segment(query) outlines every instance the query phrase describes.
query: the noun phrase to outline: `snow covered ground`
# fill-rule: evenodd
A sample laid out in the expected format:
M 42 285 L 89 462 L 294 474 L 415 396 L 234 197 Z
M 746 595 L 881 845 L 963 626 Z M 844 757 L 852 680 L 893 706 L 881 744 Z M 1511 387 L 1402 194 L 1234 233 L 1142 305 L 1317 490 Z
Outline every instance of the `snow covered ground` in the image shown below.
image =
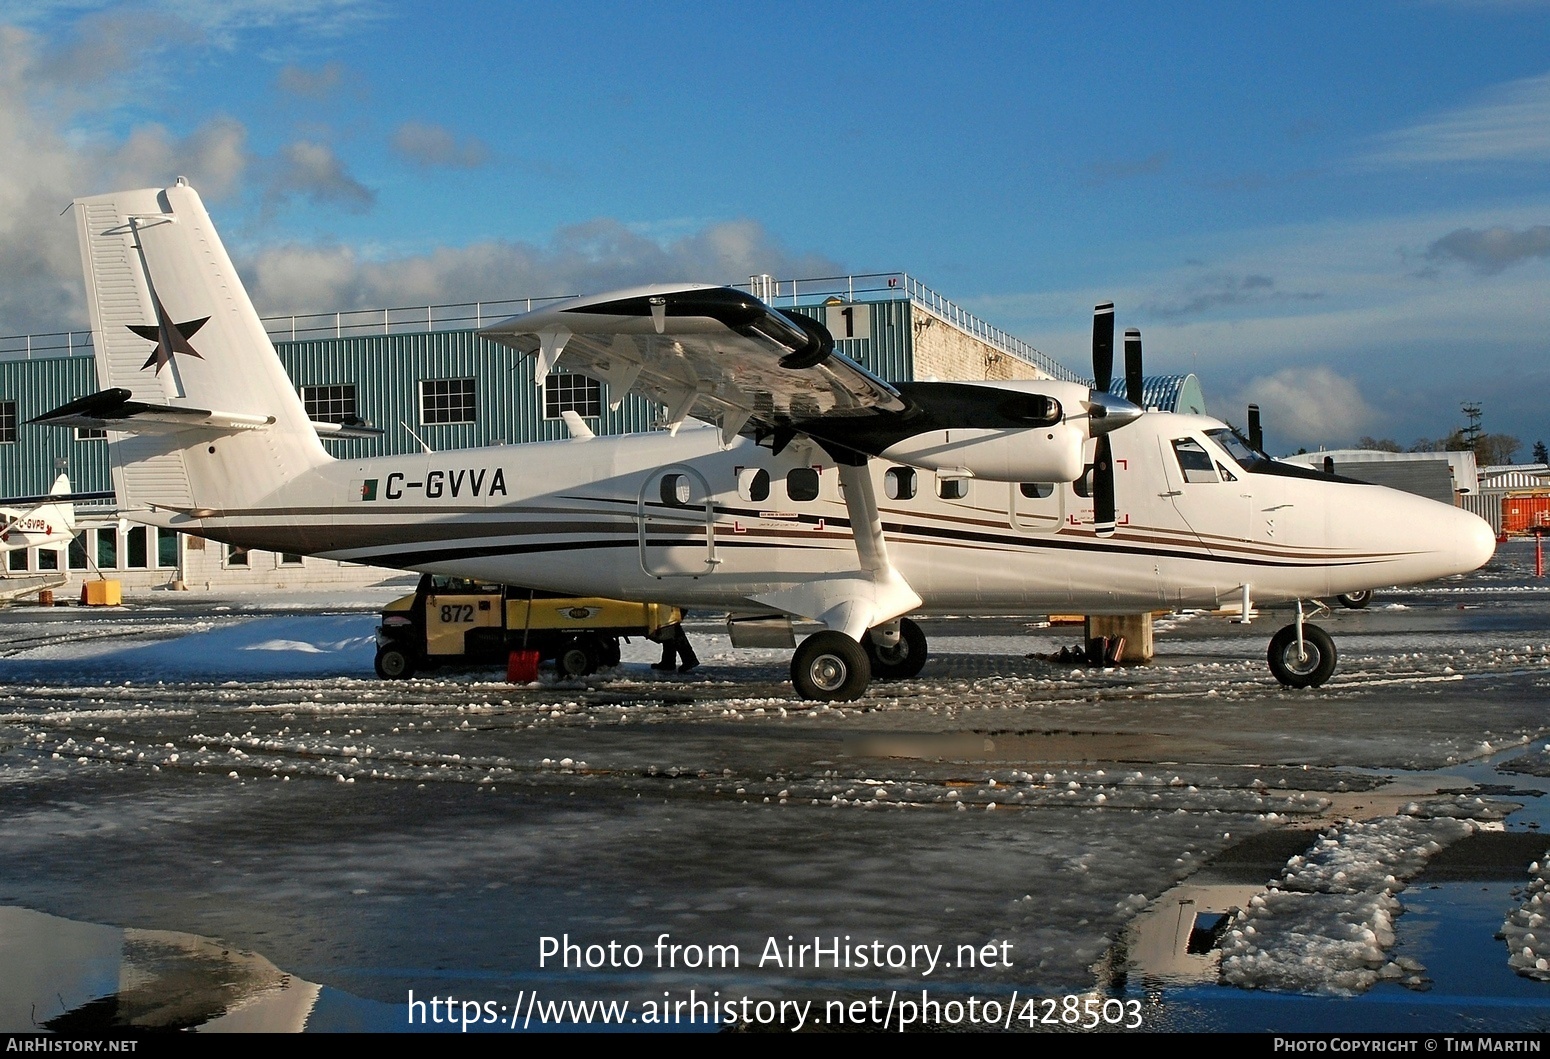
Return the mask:
M 408 991 L 509 1003 L 524 989 L 557 999 L 655 999 L 666 993 L 844 1001 L 928 990 L 940 997 L 1132 999 L 1151 1028 L 1269 1029 L 1280 1015 L 1229 998 L 1285 996 L 1335 1008 L 1368 1028 L 1550 1028 L 1550 993 L 1541 1004 L 1435 1003 L 1446 953 L 1407 933 L 1405 907 L 1438 851 L 1542 824 L 1550 756 L 1550 588 L 1530 577 L 1531 551 L 1508 544 L 1487 569 L 1459 583 L 1380 593 L 1371 608 L 1318 617 L 1342 651 L 1335 678 L 1321 690 L 1287 691 L 1265 669 L 1265 641 L 1290 616 L 1269 612 L 1247 627 L 1198 613 L 1160 622 L 1154 665 L 1106 670 L 1046 660 L 1079 633 L 1026 618 L 925 621 L 932 657 L 922 675 L 837 707 L 794 700 L 786 675 L 788 652 L 734 650 L 709 619 L 688 625 L 704 665 L 688 677 L 654 673 L 655 644 L 627 644 L 621 666 L 588 680 L 510 687 L 495 672 L 446 670 L 398 684 L 371 675 L 373 612 L 389 597 L 167 600 L 114 612 L 13 607 L 0 614 L 0 904 L 118 928 L 221 938 L 360 1006 L 350 1009 L 369 1029 L 397 1028 Z M 1139 959 L 1138 925 L 1199 872 L 1275 835 L 1291 836 L 1283 856 L 1238 881 L 1242 896 L 1189 989 Z M 768 945 L 845 939 L 945 948 L 934 970 L 760 962 Z M 1528 856 L 1494 920 L 1506 924 L 1492 968 L 1508 990 L 1550 986 L 1517 973 L 1544 958 Z M 585 946 L 642 945 L 643 965 L 557 968 L 539 955 L 545 936 Z M 663 966 L 651 946 L 662 933 L 687 946 L 736 946 L 738 967 Z M 16 959 L 0 969 L 0 988 L 43 990 L 43 972 Z

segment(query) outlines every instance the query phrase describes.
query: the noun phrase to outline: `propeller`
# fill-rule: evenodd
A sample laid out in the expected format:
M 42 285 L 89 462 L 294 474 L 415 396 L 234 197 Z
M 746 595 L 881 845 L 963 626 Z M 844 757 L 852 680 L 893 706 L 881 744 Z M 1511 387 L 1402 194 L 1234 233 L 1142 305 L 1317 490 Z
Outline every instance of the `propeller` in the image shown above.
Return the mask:
M 1095 305 L 1093 321 L 1093 357 L 1095 389 L 1102 393 L 1108 393 L 1112 380 L 1114 337 L 1114 306 L 1111 301 Z
M 1092 475 L 1092 495 L 1094 504 L 1095 532 L 1100 537 L 1112 536 L 1116 530 L 1116 511 L 1112 449 L 1109 435 L 1103 434 L 1097 438 Z
M 1127 329 L 1124 339 L 1126 397 L 1122 399 L 1108 392 L 1113 379 L 1114 333 L 1114 307 L 1112 301 L 1095 305 L 1093 329 L 1093 353 L 1094 387 L 1089 400 L 1089 409 L 1093 417 L 1090 429 L 1096 440 L 1095 454 L 1091 472 L 1091 494 L 1094 505 L 1095 533 L 1101 537 L 1113 536 L 1117 523 L 1113 454 L 1109 433 L 1132 421 L 1142 413 L 1143 387 L 1141 340 L 1139 329 Z
M 1248 441 L 1251 448 L 1257 452 L 1263 452 L 1263 438 L 1259 405 L 1252 403 L 1248 407 Z
M 1139 329 L 1131 328 L 1126 330 L 1124 340 L 1126 396 L 1131 403 L 1144 408 L 1141 335 Z

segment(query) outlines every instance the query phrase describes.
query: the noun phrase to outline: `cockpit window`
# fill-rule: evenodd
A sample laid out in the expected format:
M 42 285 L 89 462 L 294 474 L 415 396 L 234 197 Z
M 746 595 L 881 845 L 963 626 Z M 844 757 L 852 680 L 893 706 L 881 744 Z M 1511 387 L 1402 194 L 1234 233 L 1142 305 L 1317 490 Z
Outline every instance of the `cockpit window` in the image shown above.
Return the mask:
M 1252 448 L 1232 430 L 1227 428 L 1220 428 L 1206 432 L 1206 436 L 1223 448 L 1243 469 L 1248 469 L 1264 458 Z
M 1219 481 L 1214 461 L 1212 457 L 1199 442 L 1191 438 L 1174 439 L 1172 443 L 1185 483 L 1215 483 Z

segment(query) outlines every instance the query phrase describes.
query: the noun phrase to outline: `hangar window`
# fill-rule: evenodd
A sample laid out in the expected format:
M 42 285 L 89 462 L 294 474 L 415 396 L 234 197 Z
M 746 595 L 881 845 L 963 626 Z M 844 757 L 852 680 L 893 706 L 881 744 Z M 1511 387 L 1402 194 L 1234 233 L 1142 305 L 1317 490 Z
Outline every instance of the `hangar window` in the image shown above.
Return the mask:
M 157 533 L 157 566 L 167 568 L 175 568 L 178 563 L 177 531 L 166 528 L 158 528 Z
M 818 472 L 811 468 L 793 468 L 786 476 L 787 495 L 793 502 L 805 502 L 815 500 L 819 496 L 820 480 Z
M 97 560 L 96 565 L 99 570 L 118 569 L 118 535 L 116 529 L 98 529 L 97 534 Z
M 249 549 L 230 543 L 227 547 L 225 565 L 229 567 L 238 567 L 245 568 L 249 566 Z
M 15 401 L 0 401 L 0 443 L 17 443 L 17 405 Z
M 551 374 L 544 380 L 544 416 L 551 419 L 560 418 L 564 411 L 573 411 L 584 418 L 596 418 L 601 416 L 601 385 L 598 381 L 579 374 Z
M 143 526 L 136 526 L 128 529 L 125 534 L 126 568 L 141 569 L 148 567 L 147 528 Z
M 88 556 L 86 540 L 90 533 L 80 533 L 68 544 L 68 568 L 72 570 L 85 570 L 88 566 Z
M 938 496 L 945 500 L 964 500 L 968 494 L 968 483 L 966 479 L 960 478 L 951 478 L 939 477 L 937 486 Z
M 472 423 L 476 421 L 476 387 L 474 378 L 422 380 L 420 385 L 421 399 L 421 423 L 428 424 Z
M 8 558 L 8 566 L 11 571 L 26 571 L 28 568 L 28 550 L 25 548 L 17 548 L 10 552 Z
M 99 428 L 83 428 L 77 427 L 74 431 L 74 436 L 76 441 L 97 440 L 106 440 L 107 434 L 105 429 Z
M 39 571 L 55 571 L 59 569 L 59 550 L 54 548 L 40 548 L 37 552 L 37 567 Z
M 885 473 L 885 494 L 889 500 L 908 500 L 913 499 L 917 491 L 916 472 L 911 467 L 892 467 Z
M 301 387 L 301 394 L 307 416 L 314 421 L 340 424 L 358 419 L 356 386 L 352 384 L 330 384 Z

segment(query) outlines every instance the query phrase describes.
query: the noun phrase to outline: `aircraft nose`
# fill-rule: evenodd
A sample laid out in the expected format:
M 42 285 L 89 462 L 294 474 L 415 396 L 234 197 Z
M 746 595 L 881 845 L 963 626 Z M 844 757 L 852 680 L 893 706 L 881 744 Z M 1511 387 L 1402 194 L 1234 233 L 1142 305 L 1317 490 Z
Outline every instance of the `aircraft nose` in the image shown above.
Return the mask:
M 1472 571 L 1482 566 L 1493 556 L 1496 545 L 1496 537 L 1490 525 L 1484 520 L 1468 512 L 1460 510 L 1458 514 L 1462 523 L 1458 536 L 1458 552 L 1461 565 L 1460 572 Z

